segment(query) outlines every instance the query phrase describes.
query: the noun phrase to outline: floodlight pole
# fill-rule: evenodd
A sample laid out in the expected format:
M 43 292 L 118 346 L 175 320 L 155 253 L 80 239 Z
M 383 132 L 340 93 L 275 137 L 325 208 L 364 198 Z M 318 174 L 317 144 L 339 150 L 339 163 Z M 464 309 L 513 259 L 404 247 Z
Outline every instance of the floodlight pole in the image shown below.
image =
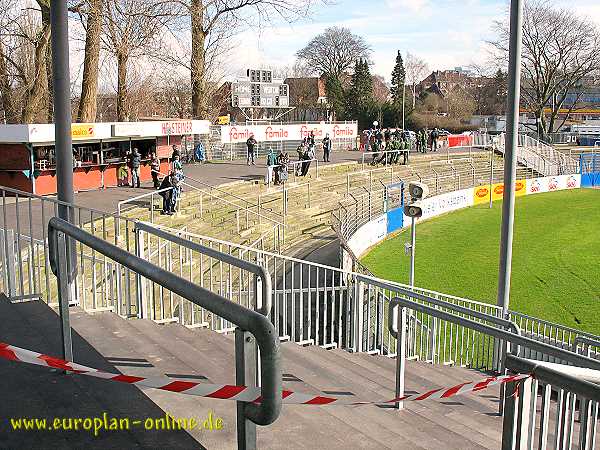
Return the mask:
M 71 108 L 69 58 L 69 32 L 67 2 L 63 0 L 50 0 L 50 17 L 51 33 L 54 118 L 56 166 L 57 200 L 67 203 L 58 205 L 58 217 L 69 222 L 75 222 L 74 211 L 72 205 L 74 201 L 73 182 L 73 161 L 71 127 Z M 71 303 L 77 300 L 76 278 L 77 270 L 77 259 L 75 243 L 72 239 L 65 236 L 64 244 L 66 248 L 59 249 L 64 255 L 62 271 L 66 279 L 66 288 L 63 292 L 59 292 L 59 307 L 61 311 L 63 339 L 64 344 L 63 353 L 64 359 L 73 361 L 69 320 L 66 311 Z
M 410 263 L 409 282 L 409 286 L 414 287 L 415 262 L 415 256 L 416 234 L 416 218 L 412 216 L 411 221 L 411 246 Z
M 52 55 L 53 92 L 54 96 L 55 138 L 56 166 L 57 192 L 57 199 L 62 202 L 73 203 L 74 196 L 73 191 L 73 161 L 71 131 L 71 109 L 69 63 L 68 23 L 67 4 L 64 0 L 52 0 L 50 8 Z M 59 206 L 59 217 L 69 222 L 68 209 Z
M 510 15 L 510 36 L 507 111 L 507 127 L 505 152 L 503 204 L 500 254 L 498 291 L 497 304 L 502 307 L 503 317 L 507 315 L 509 306 L 512 256 L 515 196 L 516 162 L 515 155 L 517 151 L 520 93 L 521 60 L 522 38 L 523 6 L 523 0 L 511 0 Z

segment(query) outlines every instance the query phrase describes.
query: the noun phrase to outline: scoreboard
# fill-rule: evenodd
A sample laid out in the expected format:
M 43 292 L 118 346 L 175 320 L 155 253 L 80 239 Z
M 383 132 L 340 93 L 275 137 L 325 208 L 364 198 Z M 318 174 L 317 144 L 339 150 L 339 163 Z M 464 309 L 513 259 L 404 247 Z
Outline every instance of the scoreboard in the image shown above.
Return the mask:
M 248 108 L 285 108 L 289 107 L 289 87 L 280 80 L 273 79 L 272 71 L 262 70 L 254 70 L 248 69 L 246 78 L 233 82 L 231 92 L 231 103 L 233 107 Z

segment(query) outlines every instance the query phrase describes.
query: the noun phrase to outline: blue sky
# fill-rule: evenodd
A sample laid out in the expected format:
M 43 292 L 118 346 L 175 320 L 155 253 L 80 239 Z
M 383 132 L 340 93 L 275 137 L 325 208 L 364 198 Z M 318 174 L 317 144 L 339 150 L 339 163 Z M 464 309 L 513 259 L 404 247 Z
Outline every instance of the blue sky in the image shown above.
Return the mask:
M 492 25 L 495 20 L 502 20 L 508 12 L 508 0 L 337 0 L 334 5 L 321 6 L 314 9 L 310 19 L 291 24 L 278 22 L 260 32 L 247 31 L 238 37 L 238 45 L 234 51 L 233 70 L 240 70 L 249 66 L 272 65 L 284 66 L 294 64 L 294 52 L 306 44 L 311 38 L 329 26 L 335 25 L 348 27 L 355 33 L 364 37 L 374 50 L 372 71 L 389 79 L 397 50 L 408 51 L 426 60 L 431 69 L 445 69 L 484 63 L 487 59 L 485 40 L 493 37 Z M 574 9 L 577 13 L 595 20 L 600 26 L 600 3 L 595 0 L 550 0 L 553 5 Z

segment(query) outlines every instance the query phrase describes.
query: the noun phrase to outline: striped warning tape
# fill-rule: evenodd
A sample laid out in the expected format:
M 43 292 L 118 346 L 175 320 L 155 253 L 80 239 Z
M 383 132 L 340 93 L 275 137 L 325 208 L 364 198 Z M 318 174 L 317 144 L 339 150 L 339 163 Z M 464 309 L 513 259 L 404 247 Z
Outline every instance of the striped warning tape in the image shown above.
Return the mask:
M 120 374 L 110 373 L 21 348 L 4 343 L 0 343 L 0 357 L 8 360 L 38 365 L 50 368 L 61 369 L 78 374 L 145 387 L 203 397 L 256 403 L 260 403 L 261 395 L 261 387 L 252 387 L 232 385 L 221 385 L 196 382 L 163 376 L 150 378 Z M 286 390 L 282 391 L 283 404 L 330 405 L 348 405 L 389 404 L 401 401 L 420 401 L 432 399 L 445 399 L 467 393 L 480 391 L 492 386 L 525 379 L 531 376 L 519 374 L 490 377 L 478 382 L 466 382 L 452 387 L 435 389 L 422 393 L 411 394 L 385 401 L 354 401 L 347 397 L 326 396 L 294 392 Z

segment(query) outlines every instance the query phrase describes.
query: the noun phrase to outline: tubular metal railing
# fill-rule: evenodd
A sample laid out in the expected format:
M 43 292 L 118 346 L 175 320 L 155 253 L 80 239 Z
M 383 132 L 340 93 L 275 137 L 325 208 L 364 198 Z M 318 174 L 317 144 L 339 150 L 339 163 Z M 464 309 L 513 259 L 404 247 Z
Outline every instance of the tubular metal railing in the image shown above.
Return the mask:
M 269 425 L 277 419 L 281 411 L 282 393 L 281 366 L 279 344 L 273 325 L 267 317 L 259 312 L 248 309 L 192 282 L 154 265 L 144 259 L 117 247 L 61 219 L 51 218 L 48 224 L 48 240 L 50 267 L 57 278 L 58 286 L 58 299 L 61 323 L 64 358 L 72 362 L 73 355 L 69 317 L 69 305 L 71 294 L 69 286 L 74 282 L 75 274 L 74 268 L 69 266 L 67 259 L 69 241 L 73 240 L 97 252 L 132 271 L 139 278 L 143 278 L 155 283 L 194 304 L 236 325 L 236 382 L 255 387 L 257 379 L 256 360 L 257 353 L 254 345 L 248 345 L 253 335 L 260 350 L 260 378 L 262 389 L 260 404 L 238 402 L 238 440 L 245 443 L 239 448 L 256 448 L 256 434 L 255 425 Z M 229 255 L 219 253 L 196 245 L 195 250 L 209 253 L 211 257 L 234 264 L 261 275 L 268 284 L 269 275 L 265 270 L 242 261 L 237 261 Z M 265 288 L 262 309 L 269 310 L 271 292 Z
M 530 378 L 509 383 L 506 388 L 504 401 L 505 405 L 503 423 L 502 450 L 529 449 L 536 448 L 542 450 L 549 448 L 560 449 L 571 449 L 574 443 L 580 450 L 591 450 L 595 448 L 600 397 L 600 371 L 528 360 L 509 354 L 506 359 L 506 368 L 516 373 L 531 374 Z M 577 410 L 580 416 L 577 421 Z

